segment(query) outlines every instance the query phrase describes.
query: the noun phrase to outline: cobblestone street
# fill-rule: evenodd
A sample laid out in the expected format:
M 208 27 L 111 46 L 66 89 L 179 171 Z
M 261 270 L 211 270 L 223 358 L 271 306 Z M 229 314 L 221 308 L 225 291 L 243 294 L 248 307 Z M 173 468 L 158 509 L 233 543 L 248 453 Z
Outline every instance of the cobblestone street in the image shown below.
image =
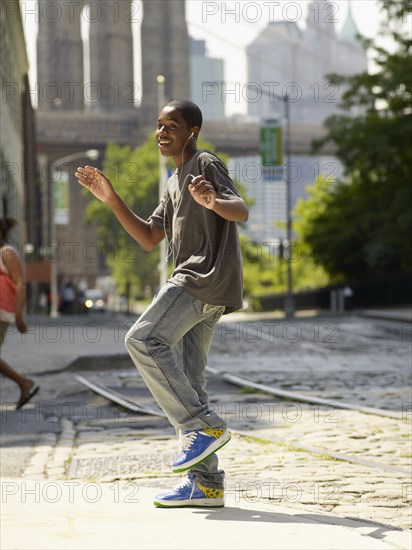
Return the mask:
M 315 395 L 332 401 L 336 399 L 381 408 L 402 411 L 404 404 L 411 402 L 411 323 L 401 323 L 395 326 L 380 322 L 348 317 L 340 319 L 332 318 L 270 322 L 251 322 L 220 324 L 216 335 L 210 365 L 266 384 Z

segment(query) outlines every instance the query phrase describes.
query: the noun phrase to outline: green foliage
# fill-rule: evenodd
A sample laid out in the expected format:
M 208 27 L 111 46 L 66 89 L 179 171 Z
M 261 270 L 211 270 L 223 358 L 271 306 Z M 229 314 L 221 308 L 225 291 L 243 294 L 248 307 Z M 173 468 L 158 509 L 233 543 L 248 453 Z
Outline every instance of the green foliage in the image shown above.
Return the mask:
M 347 113 L 333 116 L 326 120 L 327 136 L 313 145 L 317 151 L 329 140 L 335 144 L 338 157 L 345 167 L 346 181 L 333 182 L 320 178 L 309 192 L 309 199 L 297 205 L 298 229 L 302 245 L 308 247 L 316 260 L 335 278 L 359 279 L 412 270 L 412 258 L 409 252 L 412 231 L 411 184 L 412 150 L 412 93 L 410 76 L 412 72 L 411 39 L 402 30 L 402 17 L 406 15 L 405 4 L 398 0 L 381 0 L 381 4 L 388 16 L 385 33 L 391 35 L 396 44 L 396 52 L 390 53 L 376 46 L 369 40 L 364 43 L 375 50 L 378 70 L 375 74 L 364 73 L 350 77 L 329 74 L 329 81 L 345 88 L 341 107 Z
M 316 180 L 315 185 L 307 188 L 308 198 L 297 202 L 294 214 L 296 218 L 295 226 L 297 234 L 301 236 L 300 245 L 305 249 L 310 251 L 315 262 L 324 267 L 327 272 L 331 274 L 333 280 L 339 280 L 350 269 L 355 270 L 364 268 L 358 264 L 362 259 L 362 247 L 364 233 L 360 233 L 352 222 L 354 213 L 349 217 L 349 208 L 356 209 L 359 205 L 358 201 L 353 201 L 351 197 L 351 190 L 348 185 L 342 184 L 333 188 L 333 182 L 320 177 Z M 340 199 L 335 196 L 339 193 Z M 350 254 L 346 253 L 349 247 Z
M 244 294 L 250 298 L 278 293 L 287 292 L 287 271 L 286 250 L 283 257 L 280 257 L 279 248 L 272 244 L 253 242 L 245 235 L 241 233 L 240 238 L 243 259 L 244 281 Z M 298 291 L 323 286 L 329 283 L 329 277 L 321 266 L 315 264 L 307 249 L 303 248 L 300 244 L 294 243 L 291 253 L 291 265 L 294 291 Z

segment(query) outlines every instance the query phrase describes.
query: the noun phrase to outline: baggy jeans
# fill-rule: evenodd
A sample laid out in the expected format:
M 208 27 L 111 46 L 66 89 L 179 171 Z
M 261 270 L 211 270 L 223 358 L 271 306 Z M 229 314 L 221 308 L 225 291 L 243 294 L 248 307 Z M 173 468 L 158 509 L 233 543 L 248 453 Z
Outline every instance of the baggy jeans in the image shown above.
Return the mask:
M 127 333 L 125 339 L 125 345 L 135 365 L 153 396 L 177 432 L 181 431 L 209 428 L 226 429 L 226 422 L 210 408 L 206 389 L 205 368 L 216 325 L 225 308 L 221 306 L 209 305 L 195 298 L 173 283 L 167 282 L 155 297 L 152 303 Z M 191 469 L 186 473 L 195 473 L 198 480 L 206 486 L 219 488 L 223 486 L 224 472 L 218 469 L 218 460 L 215 453 Z

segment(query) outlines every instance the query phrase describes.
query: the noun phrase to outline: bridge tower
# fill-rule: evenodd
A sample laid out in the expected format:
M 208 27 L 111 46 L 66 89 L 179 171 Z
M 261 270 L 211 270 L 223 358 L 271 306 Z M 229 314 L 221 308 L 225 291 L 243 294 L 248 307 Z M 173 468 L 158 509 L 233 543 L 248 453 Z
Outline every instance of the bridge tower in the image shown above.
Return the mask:
M 165 77 L 165 94 L 168 99 L 190 99 L 190 64 L 189 57 L 190 53 L 188 32 L 185 15 L 185 0 L 143 0 L 143 18 L 141 31 L 142 43 L 142 70 L 143 92 L 141 108 L 142 121 L 146 124 L 154 124 L 157 118 L 158 111 L 157 76 L 161 74 Z

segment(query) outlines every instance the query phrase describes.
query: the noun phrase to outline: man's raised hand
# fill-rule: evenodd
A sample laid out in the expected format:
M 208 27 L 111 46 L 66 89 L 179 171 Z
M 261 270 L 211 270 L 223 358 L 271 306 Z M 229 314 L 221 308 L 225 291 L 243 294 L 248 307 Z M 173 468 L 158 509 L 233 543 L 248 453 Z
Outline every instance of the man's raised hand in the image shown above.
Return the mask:
M 88 166 L 83 167 L 78 167 L 75 175 L 79 183 L 90 191 L 93 195 L 104 203 L 108 203 L 115 196 L 115 192 L 110 181 L 101 171 L 94 167 Z

